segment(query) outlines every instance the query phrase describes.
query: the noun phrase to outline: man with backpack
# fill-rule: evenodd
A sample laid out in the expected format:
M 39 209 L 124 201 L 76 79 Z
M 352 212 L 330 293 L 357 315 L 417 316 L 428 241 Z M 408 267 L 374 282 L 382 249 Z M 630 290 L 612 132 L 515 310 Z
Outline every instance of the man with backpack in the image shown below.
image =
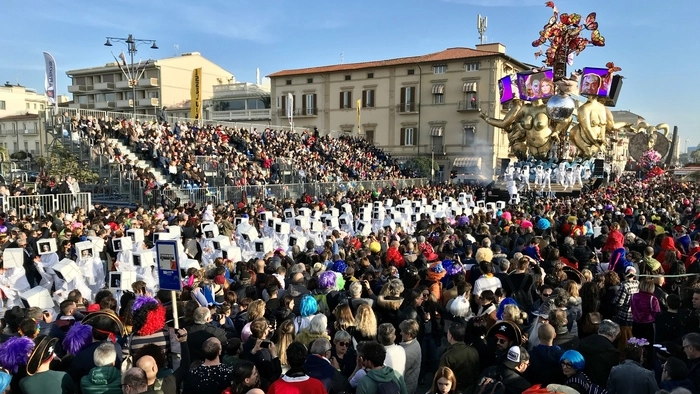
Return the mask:
M 483 373 L 477 389 L 477 393 L 490 394 L 519 394 L 528 389 L 532 386 L 522 375 L 528 367 L 530 362 L 529 354 L 526 349 L 520 346 L 514 346 L 509 349 L 505 360 L 500 364 L 489 367 Z
M 384 361 L 386 356 L 386 350 L 381 344 L 375 341 L 362 342 L 358 350 L 358 360 L 367 371 L 367 374 L 361 378 L 356 390 L 356 394 L 407 394 L 405 382 L 402 376 L 393 369 L 384 365 Z

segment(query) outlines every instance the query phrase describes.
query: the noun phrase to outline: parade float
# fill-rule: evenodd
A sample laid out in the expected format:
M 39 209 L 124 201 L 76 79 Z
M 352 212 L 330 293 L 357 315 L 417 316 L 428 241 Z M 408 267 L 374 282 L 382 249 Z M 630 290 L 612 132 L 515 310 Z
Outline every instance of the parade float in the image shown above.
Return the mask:
M 532 45 L 537 48 L 536 58 L 544 57 L 542 67 L 502 77 L 498 84 L 501 104 L 510 103 L 510 109 L 503 119 L 493 118 L 482 112 L 481 117 L 490 125 L 500 128 L 507 134 L 511 159 L 509 169 L 502 169 L 506 183 L 519 177 L 518 191 L 530 190 L 530 179 L 534 176 L 536 185 L 551 191 L 552 178 L 572 191 L 582 178 L 601 177 L 614 171 L 609 160 L 614 145 L 623 143 L 622 134 L 629 138 L 629 155 L 638 162 L 658 157 L 647 153 L 654 150 L 659 156 L 654 166 L 670 154 L 669 125 L 650 126 L 644 123 L 636 125 L 615 121 L 610 108 L 616 105 L 624 79 L 619 73 L 622 69 L 610 61 L 603 67 L 584 67 L 567 75 L 567 66 L 573 66 L 575 58 L 589 47 L 605 47 L 605 39 L 600 31 L 595 11 L 587 15 L 560 13 L 553 2 L 547 2 L 546 6 L 552 9 L 553 13 Z M 607 171 L 593 170 L 604 163 Z M 508 188 L 512 198 L 514 189 L 512 183 Z

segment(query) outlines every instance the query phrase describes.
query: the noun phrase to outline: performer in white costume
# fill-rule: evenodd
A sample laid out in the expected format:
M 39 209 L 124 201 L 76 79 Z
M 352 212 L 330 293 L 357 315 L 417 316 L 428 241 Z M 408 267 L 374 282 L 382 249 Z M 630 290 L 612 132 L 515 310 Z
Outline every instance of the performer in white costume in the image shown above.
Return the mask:
M 521 181 L 521 185 L 520 190 L 530 191 L 530 185 L 529 181 L 530 175 L 530 168 L 528 165 L 524 165 L 521 169 L 520 174 Z
M 566 176 L 567 162 L 565 161 L 561 161 L 563 162 L 559 163 L 557 174 L 557 181 L 562 187 L 566 186 Z
M 586 167 L 585 166 L 584 171 L 582 178 L 583 181 L 587 181 L 591 178 L 592 174 L 590 167 Z
M 574 180 L 573 178 L 572 187 L 573 188 L 574 183 L 578 182 L 580 187 L 583 187 L 582 176 L 583 169 L 581 164 L 577 164 L 573 172 Z
M 535 169 L 535 185 L 537 189 L 538 185 L 541 188 L 543 186 L 544 180 L 544 169 L 542 165 L 538 165 Z
M 17 306 L 22 306 L 22 303 L 19 297 L 20 294 L 30 289 L 29 283 L 26 277 L 26 272 L 22 266 L 14 268 L 0 268 L 0 288 L 7 299 L 4 307 L 7 309 Z
M 544 191 L 551 192 L 551 183 L 552 169 L 550 168 L 546 168 L 548 169 L 544 170 L 544 176 L 543 178 L 542 189 L 540 190 Z

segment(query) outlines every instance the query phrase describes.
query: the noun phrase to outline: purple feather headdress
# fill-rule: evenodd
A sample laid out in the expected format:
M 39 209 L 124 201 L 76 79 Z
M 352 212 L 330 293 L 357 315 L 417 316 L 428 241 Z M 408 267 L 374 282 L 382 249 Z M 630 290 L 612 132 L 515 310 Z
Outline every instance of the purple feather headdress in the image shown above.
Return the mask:
M 26 337 L 12 337 L 0 346 L 0 366 L 6 369 L 12 373 L 18 373 L 20 366 L 24 366 L 28 363 L 29 356 L 35 345 L 35 343 L 30 339 Z
M 319 277 L 319 287 L 323 289 L 330 289 L 335 287 L 336 285 L 336 277 L 335 272 L 331 271 L 324 271 Z
M 92 326 L 77 322 L 68 330 L 62 343 L 64 349 L 68 354 L 75 355 L 79 353 L 83 349 L 93 341 L 92 332 Z
M 147 296 L 141 296 L 137 297 L 132 307 L 132 312 L 134 312 L 140 309 L 146 305 L 151 304 L 151 309 L 155 309 L 157 307 L 158 303 L 155 299 Z

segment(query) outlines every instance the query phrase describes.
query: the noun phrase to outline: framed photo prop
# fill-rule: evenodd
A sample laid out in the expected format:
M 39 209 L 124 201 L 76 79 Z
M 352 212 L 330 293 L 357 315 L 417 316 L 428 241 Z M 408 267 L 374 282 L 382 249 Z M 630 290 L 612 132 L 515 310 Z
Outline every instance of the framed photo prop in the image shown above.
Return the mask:
M 115 291 L 122 291 L 131 290 L 131 286 L 136 280 L 136 273 L 132 271 L 126 271 L 120 272 L 116 271 L 112 271 L 109 275 L 109 281 L 108 286 L 110 290 Z
M 119 238 L 113 238 L 112 241 L 112 249 L 116 252 L 127 251 L 131 249 L 133 245 L 133 243 L 131 237 L 123 237 Z
M 134 244 L 145 241 L 144 230 L 142 229 L 130 229 L 125 233 L 132 239 L 132 241 Z
M 24 250 L 21 248 L 9 248 L 4 250 L 3 255 L 3 264 L 4 268 L 17 268 L 23 266 L 24 258 Z
M 134 266 L 145 267 L 150 267 L 155 266 L 155 252 L 151 250 L 140 250 L 133 253 L 133 262 Z
M 51 238 L 49 239 L 39 239 L 37 242 L 38 255 L 43 255 L 57 252 L 57 246 L 56 239 Z
M 64 259 L 53 265 L 51 268 L 58 277 L 66 282 L 70 282 L 80 275 L 82 275 L 80 270 L 76 263 L 72 260 L 63 258 Z
M 87 259 L 92 258 L 96 255 L 95 249 L 95 245 L 90 241 L 85 241 L 83 242 L 79 242 L 75 244 L 76 252 L 80 259 Z

